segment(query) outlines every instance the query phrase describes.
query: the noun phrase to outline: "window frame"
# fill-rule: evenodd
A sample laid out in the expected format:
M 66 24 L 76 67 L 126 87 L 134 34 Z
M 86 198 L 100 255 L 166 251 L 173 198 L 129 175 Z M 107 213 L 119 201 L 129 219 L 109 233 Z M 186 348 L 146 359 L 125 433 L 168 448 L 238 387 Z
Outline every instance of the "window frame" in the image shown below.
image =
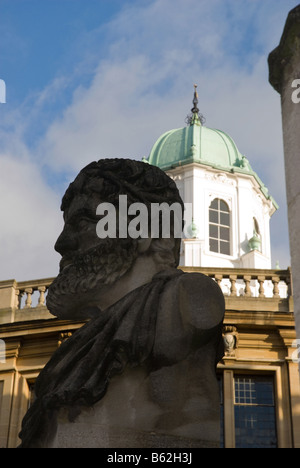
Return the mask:
M 235 448 L 235 418 L 234 414 L 235 388 L 235 382 L 234 377 L 239 375 L 259 376 L 266 376 L 273 377 L 276 433 L 277 439 L 277 448 L 293 448 L 292 428 L 291 427 L 292 422 L 290 412 L 289 414 L 290 400 L 289 393 L 284 379 L 282 374 L 283 370 L 281 366 L 271 365 L 267 366 L 261 365 L 239 365 L 227 366 L 220 363 L 218 366 L 218 374 L 222 381 L 223 407 L 224 426 L 223 429 L 223 444 L 224 448 Z
M 278 436 L 276 414 L 275 383 L 273 375 L 261 374 L 253 373 L 255 374 L 234 373 L 233 380 L 234 378 L 234 402 L 235 434 L 235 445 L 237 445 L 237 423 L 236 416 L 239 412 L 248 411 L 252 412 L 250 421 L 247 419 L 243 420 L 237 419 L 241 422 L 250 422 L 250 426 L 255 423 L 258 423 L 257 430 L 262 430 L 261 426 L 264 421 L 257 419 L 253 419 L 253 413 L 257 418 L 256 410 L 264 408 L 272 408 L 272 417 L 274 417 L 274 427 L 271 428 L 275 433 L 275 447 L 265 447 L 268 448 L 278 448 Z M 270 402 L 263 401 L 258 402 L 257 399 L 259 395 L 258 386 L 263 380 L 271 384 L 272 390 L 272 401 Z M 240 444 L 243 440 L 243 435 L 240 440 Z M 253 446 L 248 448 L 257 448 Z M 243 444 L 245 444 L 244 440 Z
M 232 256 L 232 216 L 230 208 L 227 202 L 222 198 L 217 196 L 211 200 L 208 209 L 208 244 L 209 252 L 216 255 L 221 255 L 227 258 Z M 212 250 L 211 245 L 213 241 L 217 246 L 217 250 Z M 222 250 L 226 245 L 228 248 L 228 252 Z M 226 210 L 222 209 L 222 204 L 226 205 Z M 225 221 L 225 214 L 228 219 L 227 224 Z M 217 207 L 212 205 L 217 201 Z M 211 235 L 213 231 L 218 235 Z M 223 234 L 228 231 L 228 236 Z M 221 221 L 223 216 L 223 222 Z

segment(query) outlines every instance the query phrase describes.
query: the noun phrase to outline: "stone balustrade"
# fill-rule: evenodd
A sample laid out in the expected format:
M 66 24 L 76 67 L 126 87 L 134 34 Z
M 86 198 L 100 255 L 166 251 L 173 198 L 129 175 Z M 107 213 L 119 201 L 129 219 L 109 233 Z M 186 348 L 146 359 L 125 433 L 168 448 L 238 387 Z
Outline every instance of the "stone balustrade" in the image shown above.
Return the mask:
M 179 267 L 186 272 L 200 272 L 210 277 L 220 285 L 225 297 L 232 299 L 237 298 L 241 300 L 244 298 L 257 298 L 266 301 L 270 299 L 276 300 L 289 299 L 292 295 L 292 286 L 291 273 L 290 269 L 286 270 L 232 269 L 234 268 L 213 268 Z M 14 280 L 0 282 L 0 323 L 9 323 L 17 321 L 35 320 L 45 318 L 53 318 L 48 311 L 46 307 L 46 297 L 48 289 L 53 280 L 53 278 L 32 281 L 18 282 Z
M 0 282 L 0 324 L 32 320 L 45 319 L 52 318 L 46 307 L 46 295 L 49 287 L 53 280 L 53 278 L 45 279 L 32 281 L 18 282 L 11 280 Z
M 46 295 L 49 287 L 53 280 L 52 278 L 47 280 L 42 280 L 22 282 L 18 283 L 15 292 L 16 297 L 15 300 L 15 307 L 18 309 L 26 309 L 34 307 L 46 306 Z M 1 309 L 1 303 L 0 306 Z
M 181 267 L 184 272 L 200 272 L 214 279 L 220 286 L 225 296 L 237 297 L 242 296 L 248 297 L 271 298 L 287 298 L 292 296 L 292 288 L 291 273 L 290 269 L 284 270 L 243 269 L 223 268 L 209 268 Z

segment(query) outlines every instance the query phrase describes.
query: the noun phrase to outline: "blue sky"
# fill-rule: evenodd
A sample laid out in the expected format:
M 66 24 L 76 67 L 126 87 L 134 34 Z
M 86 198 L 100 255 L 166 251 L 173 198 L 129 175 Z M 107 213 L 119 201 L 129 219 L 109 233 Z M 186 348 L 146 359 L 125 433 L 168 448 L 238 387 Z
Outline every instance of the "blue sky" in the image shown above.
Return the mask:
M 60 200 L 68 184 L 82 167 L 93 160 L 105 157 L 131 157 L 137 159 L 149 154 L 152 145 L 161 134 L 170 129 L 185 126 L 185 117 L 190 110 L 194 83 L 198 83 L 200 109 L 206 118 L 206 125 L 229 133 L 237 144 L 241 153 L 245 154 L 280 206 L 271 223 L 273 265 L 278 259 L 282 268 L 289 266 L 289 253 L 279 95 L 268 84 L 267 56 L 279 42 L 287 15 L 298 2 L 288 0 L 0 0 L 0 78 L 6 81 L 8 102 L 0 105 L 0 280 L 15 278 L 19 280 L 57 275 L 59 257 L 52 248 L 63 224 L 59 210 Z

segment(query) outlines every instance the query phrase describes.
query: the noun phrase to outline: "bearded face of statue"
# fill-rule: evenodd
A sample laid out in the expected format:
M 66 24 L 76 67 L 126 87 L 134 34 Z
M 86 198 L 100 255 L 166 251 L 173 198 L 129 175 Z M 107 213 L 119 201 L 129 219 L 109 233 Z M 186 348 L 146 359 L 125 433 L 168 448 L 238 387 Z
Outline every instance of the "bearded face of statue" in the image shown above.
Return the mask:
M 159 168 L 140 162 L 127 159 L 105 159 L 90 164 L 81 171 L 67 190 L 62 202 L 65 223 L 64 228 L 56 243 L 55 248 L 62 256 L 59 275 L 49 288 L 47 299 L 47 307 L 54 316 L 64 319 L 88 318 L 99 312 L 99 303 L 108 304 L 103 299 L 104 294 L 111 293 L 110 287 L 131 270 L 139 255 L 147 256 L 152 255 L 158 271 L 169 267 L 176 268 L 179 260 L 180 239 L 146 239 L 143 245 L 139 239 L 117 237 L 101 239 L 97 236 L 96 227 L 100 217 L 96 214 L 98 205 L 107 201 L 117 207 L 119 195 L 128 194 L 128 203 L 142 202 L 148 207 L 153 203 L 168 202 L 171 206 L 174 202 L 183 204 L 175 183 Z M 146 270 L 149 276 L 151 270 Z
M 137 256 L 137 241 L 130 238 L 123 239 L 115 238 L 99 239 L 96 233 L 96 223 L 100 220 L 96 216 L 96 207 L 100 202 L 98 197 L 92 197 L 81 194 L 74 197 L 68 208 L 64 213 L 65 226 L 55 245 L 55 250 L 62 255 L 59 274 L 50 287 L 47 298 L 47 307 L 52 314 L 60 318 L 87 318 L 93 316 L 99 295 L 124 275 L 132 266 Z

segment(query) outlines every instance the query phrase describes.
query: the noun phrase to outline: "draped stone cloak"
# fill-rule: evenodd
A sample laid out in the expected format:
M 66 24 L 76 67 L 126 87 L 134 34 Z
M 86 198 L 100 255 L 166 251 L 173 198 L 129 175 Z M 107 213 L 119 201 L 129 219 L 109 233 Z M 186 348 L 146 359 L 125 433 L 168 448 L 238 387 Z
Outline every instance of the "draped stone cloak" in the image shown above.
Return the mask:
M 109 390 L 109 383 L 117 374 L 121 374 L 128 367 L 144 366 L 150 372 L 169 367 L 186 359 L 193 353 L 209 344 L 209 355 L 205 356 L 206 366 L 213 375 L 217 363 L 223 356 L 222 336 L 221 331 L 224 312 L 224 299 L 220 289 L 214 281 L 200 273 L 184 273 L 176 269 L 163 271 L 153 277 L 152 281 L 134 290 L 104 311 L 99 311 L 99 315 L 88 322 L 60 346 L 38 377 L 35 388 L 36 399 L 24 418 L 20 435 L 22 442 L 19 448 L 44 447 L 55 433 L 55 421 L 59 410 L 63 408 L 68 410 L 70 420 L 75 420 L 82 408 L 92 406 L 103 399 Z

